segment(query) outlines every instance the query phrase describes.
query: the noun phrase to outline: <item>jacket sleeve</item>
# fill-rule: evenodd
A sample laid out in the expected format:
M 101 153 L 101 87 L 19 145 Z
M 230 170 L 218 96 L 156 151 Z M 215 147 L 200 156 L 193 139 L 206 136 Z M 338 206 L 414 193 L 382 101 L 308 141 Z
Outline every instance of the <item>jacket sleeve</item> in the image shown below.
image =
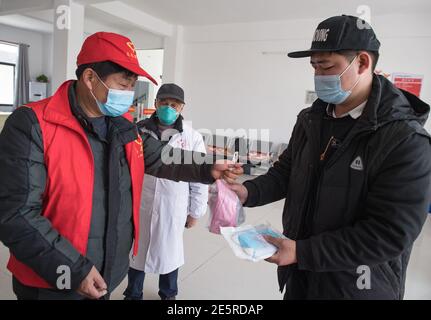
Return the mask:
M 19 108 L 8 118 L 0 135 L 0 174 L 2 181 L 0 185 L 0 239 L 4 244 L 17 259 L 28 266 L 55 288 L 59 275 L 57 271 L 59 266 L 69 266 L 71 273 L 71 289 L 76 289 L 91 269 L 92 264 L 73 247 L 70 242 L 61 236 L 52 226 L 49 220 L 41 215 L 42 207 L 42 202 L 47 173 L 44 163 L 43 144 L 40 128 L 34 113 L 30 108 Z
M 204 184 L 191 182 L 189 184 L 189 193 L 190 191 L 189 200 L 189 208 L 188 213 L 194 218 L 200 218 L 205 215 L 207 210 L 208 194 L 208 186 Z M 205 144 L 202 137 L 198 132 L 193 132 L 193 139 L 195 143 L 193 150 L 199 152 L 206 154 L 206 149 Z
M 210 184 L 214 182 L 211 172 L 213 160 L 205 155 L 204 153 L 188 151 L 171 147 L 167 142 L 158 140 L 147 133 L 140 131 L 143 142 L 145 169 L 145 173 L 155 176 L 159 178 L 163 178 L 175 181 L 194 182 L 198 182 L 206 184 Z
M 348 270 L 356 269 L 360 265 L 372 265 L 379 264 L 397 257 L 405 250 L 410 247 L 418 236 L 426 219 L 431 193 L 431 146 L 428 138 L 418 134 L 414 134 L 399 144 L 386 158 L 382 166 L 371 183 L 367 195 L 363 217 L 352 225 L 336 230 L 323 233 L 304 240 L 297 241 L 297 259 L 299 269 L 308 270 L 318 272 Z
M 245 181 L 243 184 L 246 188 L 248 192 L 248 196 L 246 202 L 244 203 L 244 207 L 251 207 L 262 206 L 282 199 L 286 197 L 288 185 L 290 177 L 292 158 L 292 152 L 293 142 L 299 124 L 296 124 L 291 136 L 287 149 L 280 155 L 279 160 L 274 163 L 273 167 L 270 168 L 267 173 L 252 180 Z

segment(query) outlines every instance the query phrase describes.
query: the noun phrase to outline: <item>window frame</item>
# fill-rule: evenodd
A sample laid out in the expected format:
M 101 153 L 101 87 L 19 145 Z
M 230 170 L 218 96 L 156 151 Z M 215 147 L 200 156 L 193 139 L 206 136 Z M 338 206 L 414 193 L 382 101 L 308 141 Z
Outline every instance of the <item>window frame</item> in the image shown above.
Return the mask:
M 16 83 L 16 64 L 12 63 L 4 62 L 0 61 L 0 65 L 4 65 L 13 66 L 13 86 L 14 90 L 15 91 Z M 0 103 L 0 107 L 13 107 L 14 105 L 14 100 L 12 104 L 4 104 Z M 15 92 L 14 92 L 14 93 L 15 96 Z M 15 100 L 15 97 L 14 98 Z

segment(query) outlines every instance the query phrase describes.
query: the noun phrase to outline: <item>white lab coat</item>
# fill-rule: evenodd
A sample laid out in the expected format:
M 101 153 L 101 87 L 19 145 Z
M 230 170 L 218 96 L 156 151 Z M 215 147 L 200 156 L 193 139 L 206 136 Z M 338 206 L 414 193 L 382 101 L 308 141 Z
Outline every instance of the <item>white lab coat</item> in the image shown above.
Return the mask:
M 183 234 L 185 227 L 186 219 L 188 214 L 195 218 L 200 218 L 207 212 L 208 186 L 198 183 L 177 182 L 148 175 L 145 175 L 141 199 L 139 251 L 136 257 L 131 254 L 129 267 L 149 273 L 162 274 L 170 273 L 184 264 Z M 206 152 L 205 145 L 201 134 L 194 130 L 183 121 L 183 131 L 172 136 L 169 143 L 173 147 L 188 150 Z

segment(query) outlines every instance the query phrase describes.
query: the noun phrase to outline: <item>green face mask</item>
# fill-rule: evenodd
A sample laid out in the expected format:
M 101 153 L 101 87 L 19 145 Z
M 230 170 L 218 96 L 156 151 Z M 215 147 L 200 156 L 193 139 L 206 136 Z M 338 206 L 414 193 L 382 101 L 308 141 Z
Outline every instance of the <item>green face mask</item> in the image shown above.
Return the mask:
M 158 107 L 156 111 L 158 117 L 160 121 L 163 125 L 172 125 L 177 119 L 179 115 L 179 113 L 172 107 L 168 105 L 165 105 Z

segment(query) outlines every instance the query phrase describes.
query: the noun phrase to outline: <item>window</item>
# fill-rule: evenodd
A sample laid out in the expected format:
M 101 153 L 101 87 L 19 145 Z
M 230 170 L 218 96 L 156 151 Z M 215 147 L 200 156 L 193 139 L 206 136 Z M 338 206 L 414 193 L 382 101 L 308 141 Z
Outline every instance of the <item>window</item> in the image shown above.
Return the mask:
M 15 75 L 15 65 L 1 62 L 0 63 L 0 106 L 13 106 L 14 101 Z
M 155 49 L 153 50 L 136 50 L 139 63 L 155 79 L 159 85 L 158 86 L 154 85 L 151 81 L 143 77 L 139 77 L 135 87 L 135 105 L 137 106 L 135 116 L 136 121 L 139 121 L 148 117 L 154 112 L 154 100 L 158 89 L 161 84 L 163 65 L 163 61 L 164 49 Z
M 0 111 L 3 111 L 5 107 L 12 108 L 14 103 L 14 98 L 16 78 L 16 66 L 18 58 L 18 46 L 14 44 L 9 43 L 0 41 L 0 107 L 4 107 Z
M 139 63 L 157 82 L 159 86 L 156 86 L 149 80 L 143 77 L 141 77 L 138 79 L 150 83 L 150 92 L 148 93 L 149 101 L 148 99 L 149 106 L 147 107 L 153 106 L 154 99 L 156 95 L 157 91 L 161 84 L 162 75 L 163 67 L 164 49 L 149 49 L 141 50 L 136 50 Z

